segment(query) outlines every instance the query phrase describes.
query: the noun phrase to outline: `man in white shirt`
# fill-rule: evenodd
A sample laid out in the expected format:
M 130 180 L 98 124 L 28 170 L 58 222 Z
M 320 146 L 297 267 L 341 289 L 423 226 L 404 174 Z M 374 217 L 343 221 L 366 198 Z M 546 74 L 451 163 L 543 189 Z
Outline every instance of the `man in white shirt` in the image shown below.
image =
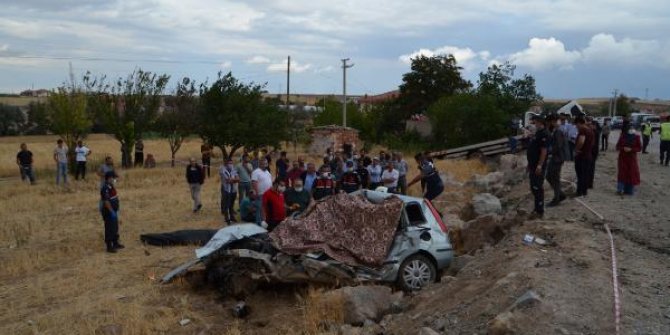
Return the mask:
M 59 185 L 60 183 L 60 179 L 62 176 L 64 184 L 67 184 L 68 156 L 68 147 L 64 144 L 62 139 L 57 139 L 57 147 L 54 149 L 53 158 L 57 165 L 56 184 Z
M 383 184 L 387 189 L 387 192 L 392 193 L 396 193 L 396 191 L 398 184 L 399 175 L 399 171 L 394 168 L 394 164 L 392 160 L 388 160 L 386 165 L 386 169 L 383 172 L 381 177 Z
M 374 190 L 378 187 L 382 185 L 382 173 L 383 167 L 379 164 L 379 160 L 376 156 L 372 161 L 372 163 L 367 168 L 369 175 L 370 182 L 369 186 L 370 190 Z
M 259 167 L 252 172 L 251 178 L 252 184 L 252 188 L 256 196 L 255 205 L 256 203 L 256 223 L 260 224 L 262 220 L 261 216 L 262 210 L 261 208 L 262 204 L 262 195 L 268 190 L 272 187 L 272 176 L 268 169 L 268 163 L 266 159 L 259 159 Z
M 77 162 L 75 173 L 75 179 L 79 181 L 79 177 L 81 174 L 82 180 L 85 180 L 86 173 L 86 169 L 87 157 L 93 152 L 89 148 L 83 145 L 82 141 L 78 141 L 75 149 L 76 159 L 76 164 Z
M 237 194 L 237 187 L 240 179 L 234 167 L 233 161 L 230 157 L 226 159 L 226 164 L 220 167 L 219 172 L 221 180 L 221 211 L 224 216 L 226 223 L 236 222 L 234 214 L 234 205 Z

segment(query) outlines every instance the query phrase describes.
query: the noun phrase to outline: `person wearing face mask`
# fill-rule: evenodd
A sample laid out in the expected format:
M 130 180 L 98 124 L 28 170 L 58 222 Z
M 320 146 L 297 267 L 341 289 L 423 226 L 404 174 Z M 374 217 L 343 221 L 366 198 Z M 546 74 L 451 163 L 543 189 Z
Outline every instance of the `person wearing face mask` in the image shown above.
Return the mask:
M 302 173 L 300 178 L 303 182 L 304 188 L 309 192 L 311 192 L 315 183 L 316 179 L 318 179 L 318 174 L 314 163 L 308 163 L 307 166 L 307 170 Z
M 372 163 L 372 164 L 367 167 L 368 172 L 370 177 L 369 189 L 374 190 L 381 185 L 382 180 L 381 179 L 382 171 L 382 167 L 379 162 L 379 158 L 373 158 Z
M 265 159 L 259 159 L 259 167 L 252 172 L 251 181 L 252 179 L 252 188 L 254 192 L 258 195 L 256 199 L 257 210 L 256 211 L 256 223 L 260 224 L 262 220 L 262 208 L 261 210 L 262 202 L 262 195 L 272 187 L 272 176 L 268 169 L 268 161 Z
M 240 179 L 234 166 L 232 158 L 227 158 L 225 165 L 220 167 L 219 172 L 221 183 L 221 212 L 224 216 L 226 223 L 236 222 L 234 210 L 234 205 L 237 194 L 237 184 L 239 183 Z
M 102 205 L 100 210 L 104 223 L 104 238 L 106 246 L 106 251 L 110 253 L 115 253 L 120 249 L 124 249 L 123 245 L 119 243 L 119 220 L 118 215 L 119 205 L 119 201 L 116 189 L 114 186 L 114 181 L 117 176 L 114 171 L 107 171 L 104 176 L 104 184 L 101 188 L 100 192 Z
M 352 161 L 347 161 L 345 171 L 341 179 L 341 190 L 347 193 L 351 193 L 357 191 L 361 186 L 361 179 L 359 175 L 355 169 L 354 171 L 353 165 L 354 165 Z
M 635 186 L 640 185 L 640 174 L 637 153 L 642 150 L 642 142 L 639 136 L 631 126 L 629 122 L 625 122 L 622 129 L 622 132 L 616 145 L 616 149 L 619 153 L 618 158 L 617 193 L 619 195 L 633 195 Z
M 286 217 L 286 211 L 284 193 L 286 189 L 285 182 L 277 178 L 272 184 L 272 187 L 263 194 L 262 199 L 262 214 L 263 220 L 261 224 L 263 226 L 267 226 L 268 233 L 276 228 Z
M 308 206 L 311 200 L 311 196 L 309 192 L 304 189 L 302 179 L 295 179 L 293 182 L 293 187 L 288 189 L 284 194 L 285 199 L 285 203 L 288 208 L 288 215 L 292 215 L 296 213 L 300 213 L 304 211 Z
M 321 169 L 321 174 L 316 180 L 312 189 L 312 196 L 314 200 L 319 200 L 331 195 L 335 194 L 335 181 L 332 176 L 330 171 L 330 167 L 324 165 Z
M 388 193 L 395 193 L 398 185 L 399 173 L 394 167 L 394 161 L 388 160 L 386 165 L 386 169 L 382 172 L 382 180 L 384 187 L 386 187 Z
M 204 167 L 196 162 L 195 158 L 190 158 L 190 164 L 186 168 L 186 177 L 189 188 L 191 193 L 191 197 L 193 201 L 193 212 L 196 213 L 202 209 L 202 205 L 200 195 L 201 189 L 204 182 L 205 176 L 205 172 Z
M 593 145 L 595 145 L 595 139 L 594 134 L 591 128 L 587 126 L 585 118 L 582 115 L 574 119 L 578 129 L 578 134 L 575 145 L 575 169 L 577 177 L 577 189 L 576 196 L 586 196 L 590 179 L 591 166 L 593 158 Z

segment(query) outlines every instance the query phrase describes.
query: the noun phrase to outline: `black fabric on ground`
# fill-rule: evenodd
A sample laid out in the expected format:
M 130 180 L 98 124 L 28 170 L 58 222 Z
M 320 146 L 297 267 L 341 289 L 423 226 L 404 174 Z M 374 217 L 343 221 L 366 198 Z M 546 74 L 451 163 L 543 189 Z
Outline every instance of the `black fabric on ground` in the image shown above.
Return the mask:
M 190 245 L 196 245 L 203 246 L 209 241 L 218 230 L 212 229 L 202 229 L 198 230 L 182 230 L 165 233 L 152 233 L 139 235 L 142 242 L 150 245 L 159 246 Z

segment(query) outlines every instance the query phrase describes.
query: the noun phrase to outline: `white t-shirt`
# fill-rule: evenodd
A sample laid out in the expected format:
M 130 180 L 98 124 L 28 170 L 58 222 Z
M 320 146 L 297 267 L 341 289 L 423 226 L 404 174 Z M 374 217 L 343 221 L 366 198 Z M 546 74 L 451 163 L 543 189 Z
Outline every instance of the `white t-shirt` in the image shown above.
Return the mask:
M 85 146 L 81 146 L 83 147 L 76 147 L 75 149 L 76 157 L 76 161 L 79 162 L 85 162 L 87 159 L 87 155 L 90 151 L 90 149 Z
M 389 172 L 388 169 L 384 169 L 383 173 L 382 174 L 382 182 L 386 179 L 393 179 L 393 182 L 384 182 L 384 186 L 389 188 L 393 188 L 397 187 L 398 183 L 399 175 L 399 171 L 395 169 L 390 170 Z
M 257 195 L 261 196 L 269 189 L 272 187 L 272 177 L 271 173 L 267 170 L 263 171 L 259 167 L 252 172 L 251 181 L 257 183 L 257 187 L 259 194 Z

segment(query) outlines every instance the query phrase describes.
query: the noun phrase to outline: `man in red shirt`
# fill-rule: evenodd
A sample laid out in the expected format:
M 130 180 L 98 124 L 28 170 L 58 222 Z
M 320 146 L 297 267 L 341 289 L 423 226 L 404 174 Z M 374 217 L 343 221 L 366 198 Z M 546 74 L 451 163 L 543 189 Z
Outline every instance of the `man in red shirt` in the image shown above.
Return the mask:
M 280 223 L 286 218 L 286 212 L 285 201 L 283 193 L 286 189 L 284 180 L 276 179 L 273 183 L 272 187 L 263 194 L 262 199 L 262 216 L 263 220 L 267 225 L 267 229 L 270 233 Z
M 575 123 L 578 129 L 578 132 L 575 149 L 575 169 L 577 177 L 577 196 L 587 196 L 588 184 L 591 179 L 590 175 L 591 171 L 591 166 L 593 158 L 593 148 L 595 137 L 591 128 L 586 125 L 586 121 L 583 116 L 581 116 L 576 118 Z

